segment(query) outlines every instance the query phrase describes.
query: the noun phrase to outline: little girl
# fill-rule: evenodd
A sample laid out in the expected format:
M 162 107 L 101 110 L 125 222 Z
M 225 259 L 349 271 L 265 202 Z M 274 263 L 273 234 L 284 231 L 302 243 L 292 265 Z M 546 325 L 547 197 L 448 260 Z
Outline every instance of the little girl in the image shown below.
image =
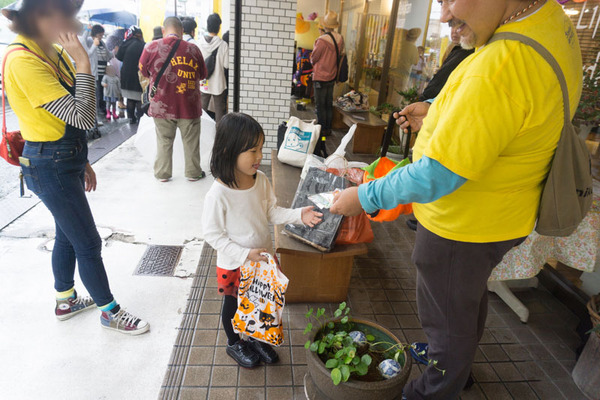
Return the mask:
M 259 171 L 265 134 L 258 122 L 248 115 L 240 113 L 229 113 L 223 117 L 217 125 L 211 163 L 211 171 L 215 180 L 205 198 L 202 220 L 204 238 L 217 252 L 217 281 L 219 293 L 224 296 L 222 311 L 222 324 L 228 339 L 227 354 L 243 367 L 252 368 L 260 362 L 275 363 L 279 357 L 272 347 L 265 343 L 251 339 L 247 341 L 243 340 L 234 332 L 231 321 L 237 309 L 237 298 L 240 275 L 240 267 L 247 261 L 268 261 L 260 253 L 273 251 L 269 224 L 303 223 L 311 227 L 320 222 L 322 214 L 313 210 L 311 206 L 298 209 L 285 209 L 276 206 L 276 199 L 269 181 L 263 172 Z
M 121 96 L 120 82 L 120 78 L 116 76 L 115 67 L 111 65 L 107 65 L 105 74 L 101 82 L 104 89 L 104 99 L 106 103 L 106 119 L 109 120 L 111 119 L 111 106 L 112 108 L 112 118 L 116 121 L 119 117 L 118 112 L 116 104 Z

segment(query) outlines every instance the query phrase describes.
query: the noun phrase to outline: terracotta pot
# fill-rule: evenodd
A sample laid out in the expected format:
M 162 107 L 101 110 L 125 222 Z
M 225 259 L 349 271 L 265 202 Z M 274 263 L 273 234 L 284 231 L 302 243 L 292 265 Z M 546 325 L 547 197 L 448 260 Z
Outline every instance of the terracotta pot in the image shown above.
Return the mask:
M 325 367 L 318 354 L 307 349 L 307 359 L 309 375 L 317 389 L 319 393 L 316 397 L 320 399 L 343 400 L 391 400 L 400 397 L 403 389 L 410 375 L 412 364 L 412 359 L 409 353 L 405 353 L 405 360 L 400 373 L 393 378 L 375 382 L 369 382 L 354 380 L 352 378 L 347 382 L 343 382 L 338 385 L 334 385 L 331 378 L 331 371 Z M 399 339 L 388 330 L 377 323 L 365 320 L 352 318 L 351 321 L 354 325 L 353 329 L 362 331 L 366 333 L 375 336 L 376 341 L 386 341 L 392 343 L 402 343 Z M 305 390 L 307 385 L 305 382 Z

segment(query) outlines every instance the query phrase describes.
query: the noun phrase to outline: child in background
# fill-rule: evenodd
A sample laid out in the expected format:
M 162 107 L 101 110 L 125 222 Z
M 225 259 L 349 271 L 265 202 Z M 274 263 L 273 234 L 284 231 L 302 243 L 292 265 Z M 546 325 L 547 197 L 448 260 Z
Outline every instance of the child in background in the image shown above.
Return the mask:
M 113 65 L 106 65 L 106 72 L 101 82 L 104 89 L 104 99 L 106 103 L 106 119 L 109 120 L 111 119 L 111 106 L 112 108 L 112 118 L 116 121 L 119 117 L 116 103 L 121 96 L 120 83 L 120 79 L 117 75 Z
M 263 156 L 262 149 L 265 137 L 261 126 L 250 116 L 240 113 L 230 113 L 225 115 L 217 125 L 211 163 L 211 171 L 215 180 L 205 198 L 202 220 L 204 238 L 217 252 L 217 280 L 219 293 L 224 296 L 222 311 L 222 324 L 228 339 L 226 351 L 241 367 L 251 368 L 257 365 L 261 360 L 266 363 L 277 362 L 278 356 L 274 349 L 265 343 L 251 339 L 247 341 L 243 340 L 234 332 L 231 321 L 238 307 L 237 300 L 241 266 L 248 261 L 268 261 L 261 253 L 272 252 L 272 243 L 269 224 L 303 223 L 312 227 L 321 221 L 322 214 L 313 210 L 312 206 L 296 209 L 287 209 L 278 207 L 271 185 L 265 174 L 258 169 Z

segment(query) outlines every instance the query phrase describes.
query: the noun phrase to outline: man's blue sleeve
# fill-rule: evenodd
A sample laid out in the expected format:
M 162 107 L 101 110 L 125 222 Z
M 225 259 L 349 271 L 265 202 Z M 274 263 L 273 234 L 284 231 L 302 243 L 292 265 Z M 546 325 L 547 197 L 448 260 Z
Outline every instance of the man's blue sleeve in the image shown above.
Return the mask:
M 435 160 L 424 156 L 416 162 L 398 169 L 385 177 L 359 186 L 358 192 L 361 205 L 368 214 L 381 209 L 392 209 L 399 205 L 413 202 L 420 203 L 428 203 L 436 200 L 455 191 L 468 180 L 454 173 Z

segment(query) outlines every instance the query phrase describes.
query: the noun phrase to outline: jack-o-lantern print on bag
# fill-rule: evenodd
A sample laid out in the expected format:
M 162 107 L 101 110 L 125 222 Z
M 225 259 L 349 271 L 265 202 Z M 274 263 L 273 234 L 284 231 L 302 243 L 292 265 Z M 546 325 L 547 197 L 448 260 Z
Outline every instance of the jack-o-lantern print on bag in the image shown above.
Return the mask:
M 288 278 L 281 272 L 274 257 L 266 252 L 262 254 L 268 257 L 268 262 L 255 262 L 249 261 L 240 268 L 240 280 L 238 294 L 238 308 L 232 322 L 234 331 L 275 346 L 280 346 L 284 341 L 282 321 L 282 315 L 285 302 L 284 295 L 289 282 Z

